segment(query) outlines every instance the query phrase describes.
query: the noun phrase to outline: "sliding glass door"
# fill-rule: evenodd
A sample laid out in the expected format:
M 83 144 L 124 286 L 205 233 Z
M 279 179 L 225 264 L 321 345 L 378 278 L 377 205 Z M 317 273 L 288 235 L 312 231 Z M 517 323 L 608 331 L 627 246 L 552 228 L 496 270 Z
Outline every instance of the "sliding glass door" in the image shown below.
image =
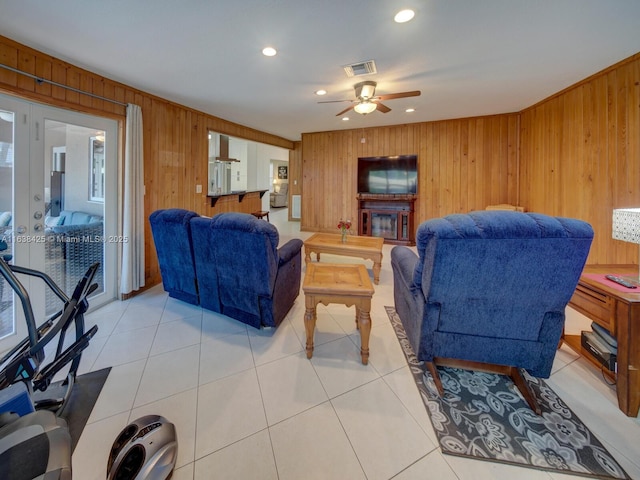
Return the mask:
M 18 238 L 23 239 L 19 233 L 27 228 L 23 226 L 24 220 L 28 215 L 29 198 L 15 185 L 30 185 L 29 169 L 23 160 L 29 157 L 28 104 L 9 99 L 0 96 L 0 241 L 0 245 L 5 249 L 0 254 L 8 258 L 12 257 L 11 262 L 27 263 L 29 256 L 27 243 L 18 243 Z M 0 280 L 0 352 L 7 350 L 28 334 L 23 312 L 15 302 L 13 292 L 3 276 Z M 28 288 L 29 279 L 24 277 L 23 281 Z
M 0 96 L 0 233 L 6 242 L 14 264 L 44 271 L 69 296 L 88 267 L 98 261 L 101 266 L 95 280 L 99 285 L 91 300 L 92 307 L 109 301 L 115 297 L 115 285 L 117 249 L 116 222 L 117 188 L 117 121 L 49 107 Z M 22 310 L 5 281 L 1 283 L 0 323 L 0 352 L 9 348 L 25 336 Z M 41 280 L 20 276 L 28 291 L 38 323 L 61 308 L 61 302 Z

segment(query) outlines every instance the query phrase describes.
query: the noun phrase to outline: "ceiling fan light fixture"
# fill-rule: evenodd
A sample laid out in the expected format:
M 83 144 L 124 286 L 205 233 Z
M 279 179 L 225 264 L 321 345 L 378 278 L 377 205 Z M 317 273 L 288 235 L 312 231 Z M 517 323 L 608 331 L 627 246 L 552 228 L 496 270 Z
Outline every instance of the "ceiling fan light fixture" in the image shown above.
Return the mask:
M 409 9 L 405 9 L 400 11 L 394 16 L 394 21 L 398 23 L 404 23 L 410 21 L 415 16 L 415 12 L 413 10 Z
M 375 92 L 375 85 L 364 85 L 362 88 L 361 96 L 364 98 L 372 98 Z
M 356 95 L 357 98 L 361 100 L 367 100 L 371 98 L 375 95 L 375 91 L 377 83 L 373 81 L 365 81 L 359 83 L 354 86 Z
M 360 114 L 365 115 L 371 113 L 376 110 L 377 106 L 376 104 L 368 101 L 363 101 L 365 102 L 358 103 L 354 108 L 355 111 Z

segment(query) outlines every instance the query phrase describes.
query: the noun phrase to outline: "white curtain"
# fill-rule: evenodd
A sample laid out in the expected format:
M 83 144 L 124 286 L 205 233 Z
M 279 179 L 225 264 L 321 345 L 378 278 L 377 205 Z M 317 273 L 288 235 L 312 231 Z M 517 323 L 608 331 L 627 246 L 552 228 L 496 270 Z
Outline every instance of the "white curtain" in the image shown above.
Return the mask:
M 123 197 L 123 236 L 128 240 L 122 243 L 122 262 L 120 288 L 120 294 L 127 294 L 139 289 L 145 285 L 145 267 L 144 210 L 144 185 L 142 112 L 139 106 L 132 104 L 127 104 L 126 120 Z

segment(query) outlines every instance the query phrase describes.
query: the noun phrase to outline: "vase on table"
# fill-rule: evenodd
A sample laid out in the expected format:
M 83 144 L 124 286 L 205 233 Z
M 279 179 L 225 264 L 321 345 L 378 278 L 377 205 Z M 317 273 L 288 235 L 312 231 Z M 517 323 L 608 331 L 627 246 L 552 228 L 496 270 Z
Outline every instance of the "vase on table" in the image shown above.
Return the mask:
M 345 230 L 344 229 L 341 233 L 341 241 L 342 243 L 346 243 L 347 241 L 347 231 Z

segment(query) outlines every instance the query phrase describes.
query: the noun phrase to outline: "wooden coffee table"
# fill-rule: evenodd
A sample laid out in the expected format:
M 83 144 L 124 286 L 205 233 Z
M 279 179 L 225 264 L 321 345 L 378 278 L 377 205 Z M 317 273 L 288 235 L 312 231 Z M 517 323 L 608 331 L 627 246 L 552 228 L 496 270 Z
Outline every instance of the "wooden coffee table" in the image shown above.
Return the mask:
M 316 233 L 304 242 L 305 254 L 305 260 L 307 267 L 311 264 L 311 253 L 316 252 L 316 261 L 320 261 L 320 253 L 328 253 L 338 255 L 349 256 L 373 260 L 373 265 L 374 283 L 379 285 L 379 277 L 381 268 L 382 256 L 382 247 L 384 243 L 384 239 L 380 237 L 357 236 L 351 235 L 347 236 L 346 244 L 341 242 L 341 234 Z
M 368 364 L 371 323 L 370 313 L 371 307 L 371 300 L 374 290 L 364 265 L 357 264 L 308 263 L 302 287 L 305 295 L 305 315 L 304 319 L 306 336 L 306 347 L 307 359 L 312 357 L 314 346 L 314 334 L 317 316 L 316 307 L 319 302 L 325 305 L 332 303 L 343 304 L 349 306 L 356 305 L 356 325 L 360 332 L 361 344 L 361 358 L 364 365 Z

